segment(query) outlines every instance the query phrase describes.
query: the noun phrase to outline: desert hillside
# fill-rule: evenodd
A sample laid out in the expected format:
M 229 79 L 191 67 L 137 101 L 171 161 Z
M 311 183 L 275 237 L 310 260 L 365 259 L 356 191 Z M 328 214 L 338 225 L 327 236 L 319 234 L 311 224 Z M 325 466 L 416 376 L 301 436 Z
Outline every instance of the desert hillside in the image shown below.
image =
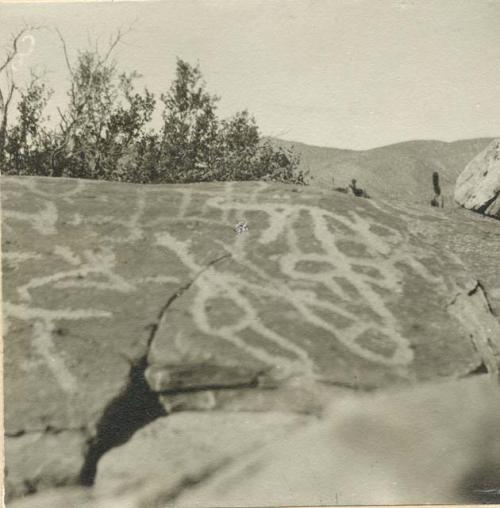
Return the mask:
M 385 146 L 363 151 L 359 151 L 322 147 L 280 140 L 274 140 L 285 146 L 293 146 L 301 156 L 301 168 L 310 170 L 312 185 L 332 187 L 332 176 L 336 186 L 347 186 L 352 178 L 357 179 L 359 185 L 374 197 L 408 200 L 427 205 L 433 196 L 432 173 L 438 170 L 446 205 L 451 203 L 456 180 L 467 164 L 491 142 L 491 137 L 449 142 L 431 140 L 411 141 Z

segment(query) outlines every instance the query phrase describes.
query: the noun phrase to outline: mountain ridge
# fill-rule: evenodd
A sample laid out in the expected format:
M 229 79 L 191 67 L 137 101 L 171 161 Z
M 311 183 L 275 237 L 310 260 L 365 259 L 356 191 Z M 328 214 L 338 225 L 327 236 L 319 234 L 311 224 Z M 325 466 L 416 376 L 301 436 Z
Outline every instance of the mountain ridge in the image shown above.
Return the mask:
M 432 173 L 436 171 L 439 173 L 442 192 L 447 205 L 453 202 L 453 193 L 456 180 L 467 164 L 495 138 L 475 138 L 455 141 L 425 140 L 405 141 L 366 150 L 356 150 L 328 147 L 323 147 L 273 138 L 266 138 L 284 147 L 294 148 L 301 157 L 299 168 L 309 171 L 311 185 L 331 188 L 338 187 L 346 187 L 353 178 L 373 197 L 402 200 L 423 204 L 429 203 L 433 196 Z
M 308 143 L 297 140 L 289 140 L 275 136 L 262 136 L 266 139 L 288 145 L 302 145 L 313 148 L 332 150 L 344 152 L 352 152 L 356 153 L 365 152 L 404 145 L 423 143 L 435 143 L 445 145 L 452 145 L 470 142 L 483 141 L 487 142 L 496 138 L 497 136 L 476 137 L 459 139 L 450 141 L 428 138 L 410 139 L 364 149 L 358 149 L 323 145 Z

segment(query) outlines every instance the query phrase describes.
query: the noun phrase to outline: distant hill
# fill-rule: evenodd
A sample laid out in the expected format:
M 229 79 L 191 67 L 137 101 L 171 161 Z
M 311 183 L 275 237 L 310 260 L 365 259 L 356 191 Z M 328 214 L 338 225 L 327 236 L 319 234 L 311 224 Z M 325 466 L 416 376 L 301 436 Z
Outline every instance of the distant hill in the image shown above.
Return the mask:
M 335 187 L 347 186 L 352 178 L 373 197 L 410 200 L 414 202 L 427 203 L 432 199 L 433 191 L 431 178 L 434 170 L 439 172 L 441 185 L 446 204 L 451 202 L 455 183 L 458 176 L 469 162 L 490 143 L 493 138 L 480 138 L 450 142 L 430 140 L 420 140 L 404 142 L 363 151 L 312 146 L 306 144 L 275 139 L 272 141 L 286 147 L 293 146 L 301 156 L 301 168 L 309 170 L 312 178 L 311 185 L 333 187 L 331 178 L 335 177 Z

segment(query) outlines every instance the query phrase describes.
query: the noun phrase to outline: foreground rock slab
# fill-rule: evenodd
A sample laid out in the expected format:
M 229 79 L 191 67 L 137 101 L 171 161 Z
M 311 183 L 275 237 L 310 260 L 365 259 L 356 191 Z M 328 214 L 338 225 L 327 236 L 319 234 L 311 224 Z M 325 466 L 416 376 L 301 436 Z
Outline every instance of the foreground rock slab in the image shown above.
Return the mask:
M 250 452 L 246 450 L 232 460 L 218 463 L 224 454 L 216 451 L 211 462 L 210 453 L 219 443 L 224 446 L 222 435 L 210 443 L 211 429 L 199 433 L 194 449 L 207 438 L 206 449 L 198 448 L 201 463 L 197 469 L 193 460 L 190 480 L 177 485 L 178 471 L 174 470 L 160 478 L 161 451 L 173 451 L 182 444 L 187 430 L 180 424 L 195 421 L 189 413 L 168 428 L 160 419 L 126 445 L 113 451 L 114 457 L 104 464 L 103 474 L 113 474 L 112 489 L 63 490 L 39 494 L 11 504 L 12 508 L 65 508 L 71 506 L 82 508 L 163 508 L 205 506 L 247 506 L 432 504 L 499 503 L 498 480 L 500 469 L 500 448 L 497 437 L 500 420 L 500 391 L 498 383 L 487 376 L 477 376 L 465 380 L 431 384 L 409 389 L 388 389 L 375 394 L 353 393 L 331 401 L 328 410 L 322 419 L 297 426 L 282 416 L 281 421 L 287 436 L 279 438 L 279 433 L 271 432 L 275 441 Z M 158 438 L 159 451 L 146 445 L 141 454 L 140 446 L 149 436 Z M 165 438 L 177 427 L 179 440 Z M 182 458 L 165 454 L 164 460 L 170 463 Z M 249 434 L 248 444 L 258 435 L 257 426 Z M 136 482 L 131 475 L 134 463 L 139 472 Z M 235 436 L 235 429 L 229 429 L 229 444 Z M 269 418 L 260 430 L 271 429 Z M 207 415 L 199 421 L 201 425 L 210 419 Z M 247 423 L 239 428 L 249 430 L 251 426 Z M 222 427 L 215 425 L 214 432 Z
M 87 449 L 87 440 L 84 433 L 77 431 L 63 431 L 56 433 L 44 432 L 40 431 L 27 433 L 17 437 L 5 437 L 4 441 L 6 462 L 5 479 L 4 485 L 9 498 L 20 496 L 57 485 L 71 484 L 78 478 L 84 462 Z
M 456 183 L 454 197 L 456 202 L 468 209 L 500 219 L 500 139 L 496 139 L 483 151 L 470 162 L 465 169 L 459 176 Z
M 333 403 L 324 420 L 290 436 L 287 440 L 243 459 L 177 497 L 169 507 L 216 506 L 371 505 L 483 503 L 499 502 L 498 479 L 500 471 L 500 448 L 497 437 L 500 420 L 500 391 L 498 382 L 484 377 L 396 392 L 392 390 L 375 395 L 351 395 Z
M 195 483 L 213 474 L 222 467 L 240 458 L 243 454 L 251 452 L 284 438 L 287 434 L 305 426 L 315 418 L 275 412 L 257 414 L 252 412 L 182 412 L 164 418 L 160 418 L 138 431 L 128 443 L 114 449 L 105 455 L 100 462 L 96 479 L 95 489 L 101 493 L 118 495 L 128 485 L 146 486 L 151 482 L 162 485 L 163 496 L 173 497 L 183 490 L 187 483 Z

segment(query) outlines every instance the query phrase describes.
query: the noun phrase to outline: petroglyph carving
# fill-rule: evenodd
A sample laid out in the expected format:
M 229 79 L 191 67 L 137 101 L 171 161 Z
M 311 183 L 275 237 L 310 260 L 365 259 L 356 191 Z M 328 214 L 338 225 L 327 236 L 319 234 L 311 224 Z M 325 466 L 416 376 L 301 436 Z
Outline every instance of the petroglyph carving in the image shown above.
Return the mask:
M 256 199 L 257 191 L 246 200 L 241 194 L 231 201 L 230 196 L 207 198 L 206 207 L 222 211 L 224 215 L 263 212 L 267 215 L 267 226 L 254 231 L 252 237 L 239 235 L 232 245 L 215 240 L 239 264 L 250 270 L 267 283 L 256 284 L 233 273 L 225 272 L 221 266 L 211 267 L 196 278 L 192 312 L 194 321 L 201 332 L 227 340 L 262 361 L 276 365 L 277 355 L 269 356 L 264 349 L 245 343 L 241 332 L 251 329 L 267 341 L 275 343 L 296 357 L 294 362 L 284 357 L 279 360 L 284 371 L 313 375 L 314 367 L 305 350 L 279 333 L 264 324 L 255 308 L 245 294 L 251 293 L 286 302 L 294 308 L 305 322 L 328 331 L 355 354 L 373 362 L 388 365 L 406 365 L 412 361 L 413 352 L 408 341 L 398 331 L 399 323 L 376 289 L 380 288 L 398 295 L 401 291 L 400 285 L 403 275 L 397 264 L 405 263 L 430 282 L 436 282 L 441 279 L 430 273 L 423 264 L 419 263 L 408 253 L 394 252 L 394 246 L 404 244 L 404 239 L 398 231 L 387 228 L 387 238 L 382 238 L 370 231 L 370 222 L 355 212 L 342 216 L 308 204 L 290 204 Z M 286 253 L 279 257 L 280 276 L 273 276 L 248 258 L 249 242 L 269 244 L 279 239 L 286 240 Z M 241 310 L 238 322 L 218 327 L 210 322 L 206 310 L 209 301 L 229 297 Z M 175 253 L 193 275 L 204 268 L 195 261 L 191 240 L 181 241 L 166 233 L 157 233 L 157 242 Z M 296 234 L 304 212 L 313 223 L 313 234 L 320 247 L 317 253 L 304 253 Z M 353 257 L 337 246 L 338 237 L 345 238 L 345 233 L 338 235 L 332 225 L 338 224 L 354 238 L 360 238 L 368 256 Z M 393 355 L 382 354 L 364 346 L 359 339 L 369 334 L 390 342 L 393 348 Z M 377 317 L 377 325 L 362 323 L 350 308 L 361 303 L 369 306 Z M 311 283 L 311 287 L 324 286 L 331 292 L 329 298 L 319 297 L 316 292 L 292 287 L 283 279 L 299 283 Z M 325 268 L 317 273 L 308 273 L 297 269 L 303 262 L 315 262 Z M 342 327 L 323 318 L 324 311 L 343 317 L 349 324 Z M 347 281 L 355 292 L 350 294 L 339 280 Z M 359 266 L 367 269 L 360 273 Z M 184 195 L 184 202 L 190 201 Z
M 75 252 L 70 245 L 56 245 L 51 252 L 64 265 L 49 273 L 40 272 L 16 288 L 18 301 L 5 303 L 5 315 L 35 322 L 33 337 L 38 352 L 48 363 L 53 354 L 50 338 L 58 319 L 110 318 L 114 314 L 108 309 L 44 309 L 30 307 L 36 288 L 49 287 L 54 291 L 90 289 L 131 295 L 143 284 L 181 284 L 181 278 L 172 275 L 172 268 L 166 265 L 164 273 L 143 273 L 136 277 L 125 276 L 117 262 L 118 250 L 145 240 L 175 255 L 192 282 L 188 310 L 199 333 L 223 339 L 252 357 L 276 368 L 285 376 L 292 374 L 315 379 L 315 365 L 304 345 L 281 330 L 273 329 L 263 316 L 263 309 L 274 301 L 287 307 L 291 317 L 313 329 L 321 329 L 356 356 L 377 364 L 403 368 L 412 362 L 414 353 L 391 306 L 402 293 L 403 272 L 408 269 L 432 284 L 442 283 L 442 276 L 428 269 L 411 251 L 403 232 L 384 223 L 383 234 L 373 231 L 373 220 L 363 215 L 371 207 L 380 213 L 380 207 L 372 201 L 348 211 L 334 212 L 315 204 L 313 191 L 306 196 L 297 193 L 294 200 L 283 190 L 270 193 L 270 185 L 259 181 L 246 189 L 232 184 L 217 185 L 217 192 L 195 186 L 169 186 L 169 197 L 176 202 L 176 212 L 163 215 L 154 196 L 165 188 L 143 187 L 134 189 L 130 206 L 115 216 L 104 215 L 99 207 L 84 217 L 67 205 L 86 190 L 86 184 L 69 182 L 59 195 L 38 187 L 35 180 L 15 179 L 14 183 L 22 186 L 31 192 L 40 209 L 39 213 L 26 213 L 4 206 L 4 217 L 8 222 L 25 221 L 40 235 L 56 234 L 59 217 L 65 217 L 67 225 L 77 228 L 117 227 L 112 236 L 99 235 L 99 247 Z M 229 322 L 214 320 L 207 310 L 211 303 L 224 301 L 238 308 L 237 317 Z M 40 261 L 40 254 L 31 252 L 4 252 L 4 259 L 15 264 L 29 260 Z M 247 217 L 255 225 L 245 234 L 225 235 L 241 217 Z M 215 248 L 220 255 L 231 255 L 223 262 L 208 266 L 199 256 Z M 63 372 L 60 382 L 67 390 L 72 388 L 71 375 L 56 361 L 51 370 Z M 204 229 L 213 227 L 213 237 L 201 236 L 195 229 L 200 223 Z M 361 308 L 369 310 L 372 319 L 360 319 L 358 313 Z M 274 249 L 269 258 L 259 258 L 261 249 Z M 172 224 L 185 225 L 191 234 L 179 228 L 172 228 Z M 249 331 L 259 340 L 247 340 Z M 153 214 L 148 206 L 157 206 Z M 246 273 L 240 276 L 238 267 Z M 390 296 L 382 299 L 381 292 Z M 271 352 L 266 345 L 274 345 Z
M 3 305 L 4 321 L 4 333 L 7 334 L 12 319 L 33 322 L 32 344 L 34 349 L 44 361 L 61 388 L 67 392 L 74 392 L 77 388 L 76 378 L 66 366 L 64 360 L 58 352 L 55 346 L 53 337 L 57 322 L 63 320 L 81 320 L 97 318 L 111 318 L 111 312 L 92 309 L 62 309 L 52 310 L 34 307 L 22 304 L 15 304 L 5 301 Z
M 36 213 L 30 213 L 8 210 L 3 210 L 4 218 L 28 222 L 38 233 L 45 235 L 52 235 L 56 233 L 56 223 L 58 218 L 57 209 L 54 203 L 49 201 L 45 201 L 43 209 Z
M 39 253 L 31 252 L 14 252 L 2 252 L 2 258 L 15 268 L 18 268 L 22 263 L 33 260 L 41 259 L 43 257 Z
M 21 300 L 27 301 L 31 300 L 30 290 L 36 288 L 51 284 L 56 288 L 87 288 L 116 291 L 121 292 L 132 292 L 136 288 L 122 277 L 113 271 L 115 264 L 115 254 L 108 248 L 104 248 L 99 252 L 95 252 L 88 250 L 84 250 L 83 255 L 85 262 L 82 263 L 77 255 L 67 248 L 63 251 L 66 261 L 76 267 L 71 270 L 58 272 L 45 276 L 32 278 L 28 283 L 20 286 L 17 290 Z M 97 279 L 88 279 L 89 275 L 95 275 L 99 277 L 103 277 L 104 281 Z M 61 255 L 61 248 L 58 248 L 59 255 Z
M 76 254 L 67 246 L 56 245 L 54 248 L 54 254 L 58 255 L 59 257 L 67 263 L 74 266 L 79 266 L 81 263 L 81 257 Z

